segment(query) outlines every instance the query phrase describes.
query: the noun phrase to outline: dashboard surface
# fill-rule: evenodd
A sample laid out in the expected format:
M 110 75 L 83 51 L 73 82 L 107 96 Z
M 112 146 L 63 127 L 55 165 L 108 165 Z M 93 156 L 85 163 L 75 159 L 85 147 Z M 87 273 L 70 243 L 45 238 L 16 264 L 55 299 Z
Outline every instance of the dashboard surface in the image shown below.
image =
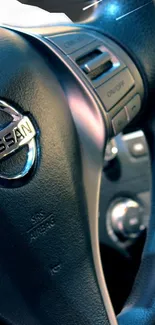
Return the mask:
M 93 12 L 97 6 L 96 4 L 97 2 L 96 0 L 65 0 L 67 1 L 61 0 L 51 0 L 53 1 L 47 0 L 43 0 L 45 1 L 39 0 L 23 0 L 19 1 L 25 4 L 37 6 L 41 8 L 50 12 L 62 12 L 66 14 L 71 20 L 75 22 L 78 21 L 82 21 L 88 19 L 93 13 Z M 99 1 L 98 1 L 99 4 L 101 2 Z
M 127 0 L 65 0 L 67 1 L 59 0 L 20 0 L 20 2 L 26 4 L 40 7 L 41 8 L 50 12 L 62 12 L 69 16 L 70 19 L 75 22 L 80 21 L 86 20 L 90 18 L 92 19 L 94 14 L 104 20 L 105 24 L 113 21 L 114 22 L 118 21 L 133 14 L 138 11 L 146 7 L 146 11 L 148 6 L 153 1 L 147 0 L 141 0 L 135 1 L 131 0 L 125 1 Z

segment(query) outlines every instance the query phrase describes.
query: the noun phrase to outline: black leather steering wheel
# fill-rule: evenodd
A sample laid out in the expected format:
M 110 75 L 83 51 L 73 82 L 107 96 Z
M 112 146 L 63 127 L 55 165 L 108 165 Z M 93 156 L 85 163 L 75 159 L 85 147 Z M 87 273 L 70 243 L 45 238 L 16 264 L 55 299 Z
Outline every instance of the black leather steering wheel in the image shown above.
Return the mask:
M 54 27 L 37 30 L 36 34 L 30 30 L 25 31 L 6 28 L 0 28 L 0 125 L 0 204 L 0 315 L 2 324 L 26 325 L 35 324 L 72 325 L 117 324 L 123 325 L 133 324 L 150 325 L 155 323 L 155 283 L 154 279 L 155 261 L 154 180 L 154 168 L 155 119 L 154 108 L 155 65 L 154 61 L 155 49 L 154 33 L 155 29 L 155 4 L 151 2 L 146 6 L 123 19 L 109 21 L 109 16 L 105 17 L 102 11 L 98 12 L 94 19 L 86 24 Z M 137 116 L 133 123 L 141 125 L 145 132 L 150 148 L 152 163 L 152 211 L 147 239 L 139 272 L 136 279 L 133 290 L 122 312 L 116 320 L 104 279 L 100 258 L 98 239 L 98 213 L 99 193 L 105 146 L 109 138 L 120 131 Z M 128 105 L 139 95 L 140 104 Z M 102 57 L 100 71 L 97 60 Z M 118 91 L 120 97 L 116 100 L 115 95 Z M 139 5 L 143 6 L 145 1 L 139 1 Z M 123 120 L 116 118 L 121 113 Z M 120 5 L 125 6 L 123 0 Z M 134 3 L 130 0 L 129 6 Z

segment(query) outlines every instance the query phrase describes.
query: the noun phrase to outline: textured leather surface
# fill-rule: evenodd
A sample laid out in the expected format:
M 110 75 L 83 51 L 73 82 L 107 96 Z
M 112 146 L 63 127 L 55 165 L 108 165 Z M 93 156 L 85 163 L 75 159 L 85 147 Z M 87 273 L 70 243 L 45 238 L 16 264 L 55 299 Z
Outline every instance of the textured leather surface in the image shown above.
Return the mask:
M 40 48 L 39 52 L 29 43 L 16 33 L 2 29 L 0 29 L 0 97 L 11 103 L 19 110 L 32 114 L 33 121 L 38 127 L 38 137 L 39 148 L 37 165 L 30 179 L 10 185 L 0 182 L 0 314 L 8 323 L 22 325 L 44 324 L 61 325 L 101 325 L 108 324 L 106 312 L 102 300 L 96 278 L 92 257 L 88 221 L 88 214 L 83 187 L 80 151 L 76 131 L 62 90 L 52 70 L 52 65 L 55 59 L 46 55 L 44 60 Z
M 154 109 L 155 70 L 155 5 L 154 1 L 136 0 L 131 0 L 107 1 L 105 0 L 93 22 L 89 23 L 88 26 L 93 26 L 102 32 L 110 36 L 123 46 L 135 61 L 139 67 L 144 78 L 146 86 L 148 82 L 149 99 L 147 103 L 146 111 L 147 119 L 150 112 L 150 118 L 149 121 L 147 135 L 150 145 L 152 153 L 153 190 L 152 199 L 152 212 L 148 237 L 139 272 L 136 279 L 132 293 L 127 302 L 121 314 L 118 318 L 119 324 L 124 325 L 135 325 L 133 324 L 148 325 L 155 324 L 155 251 L 155 191 L 154 187 L 155 175 L 155 157 L 154 153 L 155 133 L 155 129 L 154 114 L 151 113 Z M 128 12 L 132 11 L 132 13 L 118 20 L 115 20 Z M 138 7 L 142 7 L 135 11 L 134 10 Z M 146 127 L 146 121 L 144 126 Z

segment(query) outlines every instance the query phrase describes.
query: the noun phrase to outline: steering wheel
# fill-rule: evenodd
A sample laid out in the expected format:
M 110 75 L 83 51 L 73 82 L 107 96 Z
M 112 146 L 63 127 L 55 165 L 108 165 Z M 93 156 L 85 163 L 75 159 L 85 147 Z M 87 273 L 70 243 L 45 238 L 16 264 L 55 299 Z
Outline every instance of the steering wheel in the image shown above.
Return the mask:
M 144 7 L 140 0 L 141 9 L 117 21 L 112 20 L 100 10 L 93 19 L 85 24 L 48 27 L 37 30 L 19 30 L 7 27 L 0 29 L 0 161 L 0 313 L 1 323 L 17 325 L 43 324 L 62 325 L 103 325 L 154 324 L 155 314 L 155 283 L 154 279 L 155 263 L 155 234 L 154 208 L 155 192 L 154 188 L 155 170 L 154 158 L 155 128 L 154 98 L 155 76 L 155 43 L 154 39 L 155 25 L 155 10 L 153 1 Z M 152 164 L 152 211 L 147 239 L 139 271 L 130 297 L 117 319 L 114 313 L 107 289 L 101 264 L 98 239 L 98 211 L 100 186 L 105 147 L 108 140 L 123 130 L 129 123 L 142 126 L 149 142 Z

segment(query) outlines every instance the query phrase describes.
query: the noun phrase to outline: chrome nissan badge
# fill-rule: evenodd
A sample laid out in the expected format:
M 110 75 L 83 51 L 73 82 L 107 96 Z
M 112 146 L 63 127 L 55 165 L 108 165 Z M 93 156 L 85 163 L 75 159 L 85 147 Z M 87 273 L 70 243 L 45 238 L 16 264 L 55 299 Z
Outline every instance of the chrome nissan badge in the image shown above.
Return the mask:
M 36 132 L 34 127 L 31 121 L 28 117 L 21 114 L 14 108 L 3 101 L 0 101 L 0 111 L 10 115 L 12 120 L 7 126 L 0 130 L 0 162 L 4 158 L 12 154 L 22 147 L 28 145 L 27 157 L 23 169 L 19 174 L 7 176 L 0 173 L 0 178 L 11 180 L 12 179 L 18 179 L 25 176 L 29 172 L 33 165 L 36 157 L 36 143 L 35 138 Z

